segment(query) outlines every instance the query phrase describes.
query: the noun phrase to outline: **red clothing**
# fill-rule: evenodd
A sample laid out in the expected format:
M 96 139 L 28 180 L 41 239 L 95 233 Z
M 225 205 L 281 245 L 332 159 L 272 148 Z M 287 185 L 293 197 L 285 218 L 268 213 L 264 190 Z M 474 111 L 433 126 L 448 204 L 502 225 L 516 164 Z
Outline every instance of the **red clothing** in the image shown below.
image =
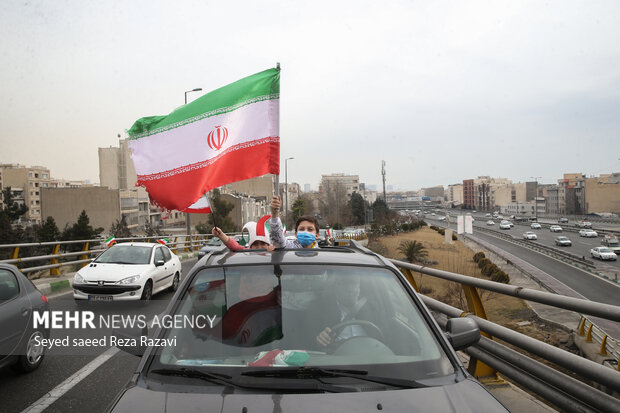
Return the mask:
M 225 242 L 226 247 L 230 249 L 228 250 L 235 251 L 239 251 L 247 249 L 247 248 L 241 245 L 237 242 L 231 237 L 229 237 L 227 242 Z

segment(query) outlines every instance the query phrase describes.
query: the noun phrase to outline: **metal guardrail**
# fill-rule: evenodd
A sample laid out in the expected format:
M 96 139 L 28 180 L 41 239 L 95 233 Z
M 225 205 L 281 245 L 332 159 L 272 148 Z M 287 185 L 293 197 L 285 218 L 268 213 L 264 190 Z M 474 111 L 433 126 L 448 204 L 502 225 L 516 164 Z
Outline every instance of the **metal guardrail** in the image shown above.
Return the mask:
M 105 250 L 101 245 L 105 245 L 105 240 L 101 238 L 87 240 L 61 241 L 34 243 L 6 244 L 0 244 L 0 249 L 9 249 L 9 259 L 0 260 L 0 262 L 16 265 L 24 273 L 48 270 L 50 275 L 60 275 L 59 267 L 78 264 L 84 266 L 93 260 L 92 255 L 97 255 Z M 166 238 L 170 240 L 168 247 L 177 255 L 180 251 L 189 252 L 199 250 L 202 245 L 212 238 L 211 234 L 194 234 L 190 236 L 183 234 L 181 235 L 167 235 L 120 238 L 115 239 L 117 243 L 142 241 L 147 242 L 155 242 L 159 239 Z M 52 247 L 52 253 L 50 254 L 36 256 L 20 257 L 20 249 L 33 247 Z M 80 245 L 82 250 L 71 252 L 61 252 L 61 248 L 73 245 Z M 39 262 L 37 261 L 46 261 L 50 264 L 34 266 L 25 266 L 20 264 Z M 78 256 L 80 259 L 70 259 Z M 238 235 L 234 233 L 230 236 Z
M 586 327 L 590 336 L 600 335 L 608 355 L 616 361 L 617 371 L 486 320 L 486 313 L 476 287 L 523 299 L 596 316 L 620 322 L 620 307 L 503 284 L 395 260 L 389 260 L 401 269 L 414 288 L 419 291 L 411 270 L 462 284 L 467 300 L 469 313 L 428 297 L 421 296 L 425 303 L 433 310 L 451 317 L 469 317 L 474 318 L 485 335 L 478 344 L 465 350 L 471 357 L 469 367 L 470 373 L 484 380 L 485 376 L 497 380 L 497 371 L 538 394 L 562 409 L 569 412 L 599 411 L 620 411 L 620 400 L 586 384 L 493 341 L 495 337 L 565 368 L 604 386 L 608 391 L 620 393 L 620 369 L 616 344 L 609 339 L 601 329 L 597 330 L 583 317 L 580 330 L 583 334 Z

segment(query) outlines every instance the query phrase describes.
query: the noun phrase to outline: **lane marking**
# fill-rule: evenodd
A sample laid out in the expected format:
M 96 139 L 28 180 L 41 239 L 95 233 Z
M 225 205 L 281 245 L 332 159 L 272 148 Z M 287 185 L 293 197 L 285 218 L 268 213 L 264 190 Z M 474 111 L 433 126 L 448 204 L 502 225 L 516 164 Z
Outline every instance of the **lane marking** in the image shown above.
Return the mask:
M 42 397 L 38 400 L 22 411 L 22 413 L 38 413 L 43 411 L 84 379 L 96 369 L 103 364 L 120 351 L 117 347 L 111 347 L 86 365 Z

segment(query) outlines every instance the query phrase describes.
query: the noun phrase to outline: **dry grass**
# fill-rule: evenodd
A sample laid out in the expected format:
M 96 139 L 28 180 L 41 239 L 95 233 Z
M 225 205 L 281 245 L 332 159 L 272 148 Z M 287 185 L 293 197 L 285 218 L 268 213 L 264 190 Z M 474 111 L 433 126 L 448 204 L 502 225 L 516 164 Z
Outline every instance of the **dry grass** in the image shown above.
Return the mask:
M 428 227 L 424 227 L 417 231 L 381 238 L 379 242 L 386 257 L 397 259 L 403 259 L 402 254 L 397 251 L 398 247 L 402 241 L 411 240 L 421 241 L 428 251 L 428 259 L 437 263 L 431 267 L 483 279 L 489 279 L 483 276 L 472 258 L 475 252 L 460 241 L 454 241 L 450 244 L 444 243 L 444 237 Z M 550 326 L 543 327 L 524 300 L 483 290 L 479 290 L 489 320 L 521 332 L 537 339 L 556 344 L 567 339 L 567 334 L 559 330 L 557 336 L 557 341 L 550 338 Z M 419 273 L 413 273 L 422 293 L 461 309 L 468 311 L 467 303 L 460 284 L 455 283 Z M 531 321 L 532 325 L 521 327 L 515 324 L 522 321 Z

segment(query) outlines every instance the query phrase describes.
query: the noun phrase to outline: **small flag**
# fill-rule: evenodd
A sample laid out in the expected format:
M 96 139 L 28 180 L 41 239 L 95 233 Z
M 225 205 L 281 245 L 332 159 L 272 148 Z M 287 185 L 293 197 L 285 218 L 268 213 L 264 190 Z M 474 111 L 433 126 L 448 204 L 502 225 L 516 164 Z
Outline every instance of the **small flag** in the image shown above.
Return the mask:
M 166 238 L 161 238 L 156 241 L 159 243 L 165 245 L 171 242 L 170 241 L 170 240 Z
M 105 240 L 105 243 L 108 248 L 116 244 L 116 240 L 114 236 L 112 236 Z

